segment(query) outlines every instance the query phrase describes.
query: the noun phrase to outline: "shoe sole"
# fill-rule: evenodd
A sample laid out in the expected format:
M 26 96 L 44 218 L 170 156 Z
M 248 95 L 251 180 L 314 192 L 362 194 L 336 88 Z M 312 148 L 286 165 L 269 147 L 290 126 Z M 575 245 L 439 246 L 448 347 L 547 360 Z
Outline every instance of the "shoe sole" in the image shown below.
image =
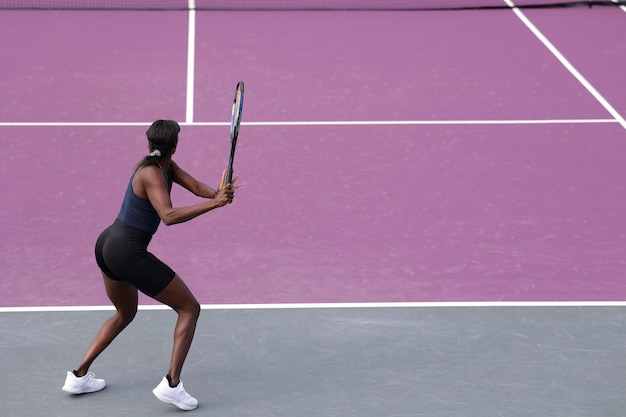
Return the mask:
M 187 406 L 175 400 L 169 399 L 171 398 L 164 397 L 157 393 L 156 390 L 153 390 L 153 395 L 154 393 L 155 397 L 161 401 L 175 406 L 182 410 L 189 411 L 193 410 L 198 407 L 197 406 L 197 405 L 193 407 Z
M 61 390 L 67 393 L 78 395 L 91 393 L 98 392 L 107 387 L 105 386 L 96 390 L 80 391 L 73 390 L 64 386 Z

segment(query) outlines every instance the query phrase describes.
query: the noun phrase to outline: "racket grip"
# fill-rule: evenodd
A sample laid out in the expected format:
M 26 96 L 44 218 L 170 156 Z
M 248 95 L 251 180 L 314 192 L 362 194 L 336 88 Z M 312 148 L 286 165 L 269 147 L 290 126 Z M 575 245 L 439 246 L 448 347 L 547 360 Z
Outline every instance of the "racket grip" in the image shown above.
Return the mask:
M 226 176 L 226 182 L 225 180 L 226 185 L 230 184 L 232 181 L 233 170 L 232 167 L 230 167 L 227 169 Z

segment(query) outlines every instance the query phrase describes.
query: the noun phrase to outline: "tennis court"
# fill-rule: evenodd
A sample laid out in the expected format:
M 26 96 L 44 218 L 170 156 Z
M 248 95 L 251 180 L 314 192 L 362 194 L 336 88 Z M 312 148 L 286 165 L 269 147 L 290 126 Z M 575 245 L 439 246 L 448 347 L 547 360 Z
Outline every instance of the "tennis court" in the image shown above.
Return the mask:
M 59 390 L 65 377 L 111 310 L 92 251 L 96 236 L 115 219 L 133 166 L 146 152 L 145 131 L 154 119 L 177 119 L 182 128 L 175 160 L 191 174 L 216 187 L 228 160 L 230 107 L 236 81 L 246 81 L 246 102 L 235 164 L 242 185 L 234 204 L 183 224 L 158 229 L 150 249 L 185 280 L 204 309 L 182 378 L 187 389 L 201 401 L 195 416 L 616 416 L 626 407 L 624 376 L 626 369 L 626 197 L 626 120 L 626 10 L 624 5 L 514 8 L 503 1 L 482 1 L 486 9 L 408 10 L 408 4 L 466 6 L 465 1 L 391 0 L 385 5 L 399 10 L 351 10 L 381 4 L 348 0 L 300 2 L 300 10 L 280 10 L 294 1 L 247 1 L 272 10 L 205 10 L 207 4 L 230 9 L 246 2 L 169 2 L 169 10 L 147 10 L 149 2 L 124 11 L 124 2 L 109 2 L 114 10 L 74 10 L 101 3 L 58 0 L 55 7 L 35 11 L 36 3 L 0 1 L 0 172 L 1 176 L 0 257 L 0 363 L 8 380 L 0 394 L 5 416 L 167 415 L 178 411 L 154 399 L 151 392 L 168 365 L 175 314 L 142 295 L 141 310 L 133 323 L 96 362 L 92 370 L 109 384 L 103 392 L 72 398 Z M 175 187 L 171 197 L 177 207 L 198 201 Z

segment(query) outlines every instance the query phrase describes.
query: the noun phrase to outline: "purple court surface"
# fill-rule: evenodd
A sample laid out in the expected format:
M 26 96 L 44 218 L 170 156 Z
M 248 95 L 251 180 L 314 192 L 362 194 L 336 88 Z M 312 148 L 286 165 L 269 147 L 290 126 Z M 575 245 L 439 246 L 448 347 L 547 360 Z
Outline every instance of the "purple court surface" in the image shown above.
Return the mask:
M 626 43 L 626 12 L 617 6 L 568 9 L 404 12 L 196 12 L 176 11 L 0 11 L 0 176 L 1 180 L 0 307 L 108 305 L 92 253 L 97 234 L 115 219 L 133 164 L 146 153 L 145 130 L 152 120 L 172 117 L 183 124 L 176 162 L 210 185 L 216 185 L 226 164 L 229 147 L 227 125 L 235 82 L 245 79 L 247 95 L 235 166 L 242 185 L 234 204 L 182 225 L 160 227 L 151 244 L 152 251 L 173 267 L 204 304 L 516 301 L 621 301 L 626 299 L 626 121 Z M 198 201 L 175 188 L 174 205 L 186 205 Z

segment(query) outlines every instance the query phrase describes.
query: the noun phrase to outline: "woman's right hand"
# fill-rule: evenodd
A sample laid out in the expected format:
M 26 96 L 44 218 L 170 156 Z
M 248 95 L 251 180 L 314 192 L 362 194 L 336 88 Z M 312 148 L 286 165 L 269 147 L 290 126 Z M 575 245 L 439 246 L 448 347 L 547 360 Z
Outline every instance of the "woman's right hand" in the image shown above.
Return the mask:
M 234 198 L 234 192 L 239 186 L 234 185 L 238 178 L 236 175 L 232 182 L 233 183 L 225 184 L 226 178 L 226 171 L 223 171 L 221 181 L 215 196 L 214 201 L 217 207 L 221 207 L 232 202 Z

